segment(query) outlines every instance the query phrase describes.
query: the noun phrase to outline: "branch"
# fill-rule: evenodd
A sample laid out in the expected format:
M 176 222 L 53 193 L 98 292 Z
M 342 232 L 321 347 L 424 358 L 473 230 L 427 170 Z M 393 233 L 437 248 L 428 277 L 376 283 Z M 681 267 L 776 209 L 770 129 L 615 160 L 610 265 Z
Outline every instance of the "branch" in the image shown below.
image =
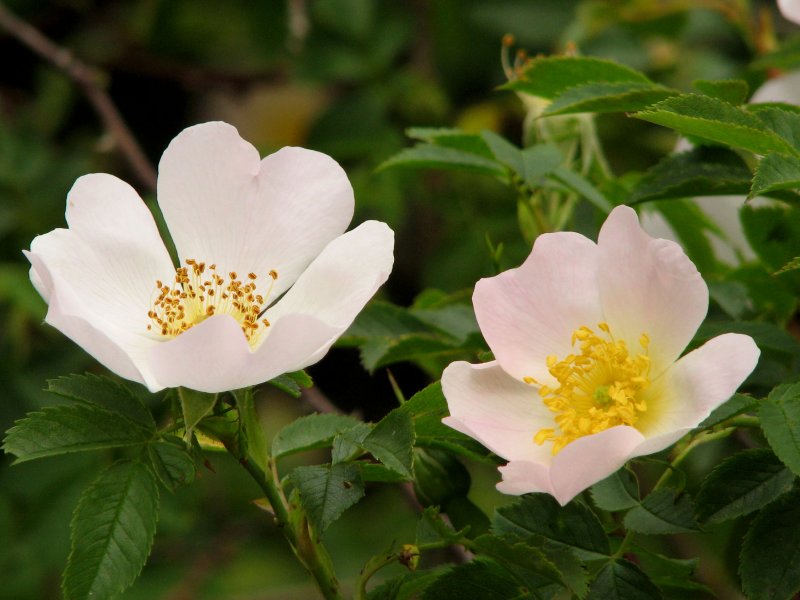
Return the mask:
M 120 150 L 141 182 L 150 190 L 156 190 L 156 171 L 144 153 L 113 102 L 103 86 L 108 78 L 104 72 L 79 60 L 67 49 L 59 46 L 36 29 L 8 10 L 4 3 L 0 2 L 0 29 L 4 30 L 11 36 L 62 71 L 80 87 L 99 116 L 105 128 L 112 136 Z

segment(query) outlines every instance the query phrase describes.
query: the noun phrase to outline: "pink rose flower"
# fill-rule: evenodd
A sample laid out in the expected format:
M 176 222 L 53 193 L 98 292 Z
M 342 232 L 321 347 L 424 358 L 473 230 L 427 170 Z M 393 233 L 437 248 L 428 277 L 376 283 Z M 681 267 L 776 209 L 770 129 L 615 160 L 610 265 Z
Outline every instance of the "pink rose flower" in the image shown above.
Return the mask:
M 708 312 L 708 288 L 693 264 L 675 242 L 650 237 L 641 229 L 635 211 L 623 205 L 614 209 L 602 227 L 597 244 L 574 232 L 540 235 L 524 265 L 478 282 L 472 299 L 479 324 L 496 360 L 481 365 L 456 362 L 446 368 L 441 381 L 451 414 L 444 423 L 476 439 L 507 462 L 497 489 L 510 495 L 545 491 L 564 504 L 588 487 L 618 470 L 631 458 L 660 451 L 676 442 L 731 396 L 756 365 L 760 353 L 751 337 L 734 333 L 719 336 L 684 356 L 680 356 Z

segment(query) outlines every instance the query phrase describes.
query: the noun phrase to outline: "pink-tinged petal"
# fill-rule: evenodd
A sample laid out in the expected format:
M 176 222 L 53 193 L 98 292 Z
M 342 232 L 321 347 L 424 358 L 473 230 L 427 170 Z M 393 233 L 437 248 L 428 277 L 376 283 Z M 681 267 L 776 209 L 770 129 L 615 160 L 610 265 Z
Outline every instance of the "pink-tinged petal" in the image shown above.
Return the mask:
M 285 148 L 261 160 L 256 149 L 241 138 L 235 128 L 225 123 L 213 122 L 187 128 L 174 139 L 164 153 L 159 165 L 158 200 L 181 258 L 190 258 L 217 264 L 220 272 L 256 273 L 263 282 L 271 269 L 280 274 L 273 290 L 273 298 L 283 293 L 328 243 L 343 232 L 352 218 L 354 202 L 352 188 L 343 170 L 333 159 L 321 153 L 300 148 Z
M 630 349 L 638 350 L 640 336 L 644 333 L 650 337 L 650 356 L 653 365 L 652 374 L 656 376 L 675 360 L 690 341 L 706 314 L 708 305 L 708 288 L 694 265 L 677 244 L 668 240 L 650 238 L 640 226 L 635 212 L 630 207 L 620 206 L 612 211 L 600 231 L 598 245 L 598 279 L 603 311 L 615 337 L 626 341 Z
M 554 495 L 554 493 L 550 479 L 550 466 L 540 463 L 521 460 L 516 460 L 498 468 L 502 476 L 502 481 L 497 484 L 497 489 L 502 493 L 512 495 L 519 495 L 539 492 Z
M 497 455 L 509 460 L 526 460 L 547 464 L 550 460 L 550 446 L 539 446 L 534 441 L 534 436 L 540 429 L 554 427 L 553 415 L 542 403 L 534 387 L 520 382 L 506 373 L 497 361 L 476 365 L 460 361 L 449 364 L 442 376 L 442 386 L 451 417 L 444 420 L 444 423 L 476 439 Z
M 252 352 L 238 322 L 229 315 L 221 314 L 209 318 L 173 339 L 157 345 L 149 351 L 148 364 L 160 384 L 166 387 L 187 387 L 203 392 L 214 393 L 256 385 L 285 373 L 304 368 L 329 347 L 335 337 L 335 329 L 309 315 L 289 315 L 274 324 L 267 339 L 256 352 Z
M 753 339 L 746 335 L 730 333 L 713 338 L 697 349 L 684 356 L 665 372 L 661 378 L 653 383 L 653 393 L 646 396 L 648 409 L 636 425 L 648 439 L 675 431 L 693 429 L 718 406 L 731 397 L 757 365 L 760 352 Z
M 31 272 L 39 283 L 47 292 L 48 310 L 45 321 L 71 339 L 107 368 L 122 377 L 145 384 L 152 391 L 157 391 L 161 388 L 146 368 L 143 358 L 148 349 L 157 343 L 153 339 L 124 330 L 111 323 L 104 321 L 87 309 L 85 302 L 75 294 L 71 286 L 61 278 L 58 273 L 51 273 L 40 256 L 24 251 L 32 266 Z
M 538 236 L 530 255 L 520 267 L 480 281 L 476 284 L 473 302 L 480 329 L 496 358 L 506 371 L 518 379 L 529 376 L 541 381 L 551 381 L 545 362 L 548 355 L 563 357 L 572 352 L 571 337 L 573 331 L 581 326 L 594 327 L 603 320 L 597 284 L 597 247 L 593 242 L 576 233 L 564 232 Z
M 264 315 L 273 325 L 287 315 L 296 314 L 312 315 L 335 329 L 337 338 L 349 326 L 367 302 L 387 279 L 393 266 L 394 232 L 383 222 L 367 221 L 353 230 L 342 235 L 330 243 L 301 275 L 293 287 L 272 307 Z
M 800 1 L 796 0 L 778 0 L 778 7 L 784 18 L 796 24 L 800 24 Z
M 567 445 L 553 458 L 550 469 L 550 476 L 552 488 L 552 494 L 560 504 L 564 505 L 582 491 L 615 472 L 627 462 L 635 450 L 644 440 L 642 434 L 634 428 L 625 426 L 616 426 L 592 435 L 581 437 Z

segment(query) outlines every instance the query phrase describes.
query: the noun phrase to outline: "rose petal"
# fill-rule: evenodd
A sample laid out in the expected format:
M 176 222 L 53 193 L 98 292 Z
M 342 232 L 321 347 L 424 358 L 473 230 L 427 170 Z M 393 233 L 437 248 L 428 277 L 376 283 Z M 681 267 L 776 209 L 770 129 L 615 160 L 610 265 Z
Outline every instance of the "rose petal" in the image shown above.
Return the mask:
M 148 374 L 142 371 L 142 353 L 156 341 L 147 333 L 148 315 L 157 279 L 171 279 L 174 270 L 152 216 L 132 187 L 111 175 L 94 174 L 79 178 L 68 194 L 66 214 L 70 229 L 57 229 L 34 239 L 26 255 L 32 264 L 31 279 L 49 305 L 47 321 L 81 345 L 98 360 L 122 376 L 154 385 Z
M 542 403 L 534 387 L 520 382 L 507 374 L 497 361 L 476 365 L 460 361 L 449 364 L 442 376 L 442 386 L 451 417 L 443 420 L 444 423 L 475 438 L 496 454 L 508 460 L 525 460 L 549 464 L 551 453 L 550 446 L 539 446 L 534 441 L 534 436 L 540 429 L 554 427 L 553 414 Z
M 160 384 L 166 387 L 187 387 L 203 392 L 216 393 L 255 385 L 274 378 L 284 373 L 299 370 L 311 364 L 322 348 L 327 349 L 335 338 L 336 329 L 309 315 L 289 315 L 274 324 L 267 339 L 256 352 L 252 352 L 238 322 L 229 315 L 221 314 L 209 318 L 169 341 L 157 345 L 150 351 L 148 363 Z
M 708 305 L 708 288 L 694 265 L 676 243 L 666 240 L 652 238 L 643 231 L 633 210 L 620 205 L 612 211 L 601 229 L 598 243 L 600 296 L 605 317 L 615 338 L 626 341 L 629 348 L 639 350 L 639 338 L 643 333 L 648 335 L 651 341 L 649 353 L 653 366 L 651 373 L 656 376 L 675 360 L 690 341 L 706 314 Z
M 550 470 L 548 465 L 530 461 L 516 460 L 510 462 L 506 465 L 498 468 L 502 476 L 502 481 L 497 484 L 497 489 L 502 493 L 512 495 L 519 495 L 539 492 L 554 495 L 552 484 L 550 480 Z
M 783 16 L 788 20 L 796 24 L 800 24 L 800 1 L 796 0 L 778 0 L 778 7 Z
M 147 385 L 153 393 L 161 388 L 146 368 L 144 357 L 148 349 L 157 342 L 153 339 L 143 335 L 133 334 L 99 318 L 96 314 L 86 310 L 86 304 L 74 292 L 73 288 L 56 273 L 51 273 L 40 256 L 24 251 L 32 266 L 32 270 L 41 286 L 47 290 L 48 310 L 45 321 L 66 335 L 107 368 L 121 377 Z
M 563 232 L 538 236 L 529 258 L 519 267 L 478 282 L 473 297 L 473 303 L 480 328 L 496 358 L 506 371 L 518 379 L 528 376 L 542 382 L 552 381 L 546 366 L 547 355 L 563 357 L 572 352 L 571 335 L 580 326 L 594 327 L 603 320 L 597 285 L 597 248 L 593 242 L 576 233 Z
M 697 349 L 684 356 L 665 372 L 659 381 L 654 382 L 654 393 L 661 397 L 653 398 L 650 393 L 645 396 L 649 408 L 636 424 L 648 439 L 674 431 L 694 428 L 715 408 L 730 398 L 756 366 L 760 352 L 750 336 L 730 333 L 713 338 Z
M 301 275 L 293 287 L 272 307 L 266 311 L 265 316 L 271 323 L 276 323 L 286 315 L 295 314 L 313 315 L 338 331 L 337 336 L 348 327 L 375 292 L 387 279 L 393 265 L 394 233 L 384 222 L 367 221 L 355 229 L 342 235 L 330 243 Z
M 560 504 L 564 505 L 585 489 L 614 473 L 628 461 L 637 447 L 644 441 L 641 433 L 632 427 L 616 426 L 597 433 L 579 438 L 567 445 L 553 458 L 550 470 L 550 477 L 553 489 L 552 494 Z
M 517 495 L 534 492 L 543 492 L 551 494 L 562 506 L 566 504 L 582 491 L 612 474 L 625 464 L 634 450 L 643 440 L 642 435 L 632 427 L 618 426 L 574 441 L 563 448 L 552 460 L 550 465 L 532 461 L 512 461 L 504 467 L 499 468 L 504 480 L 496 486 L 503 493 Z
M 321 153 L 300 148 L 285 148 L 261 160 L 257 151 L 252 145 L 240 138 L 235 128 L 225 123 L 215 122 L 187 128 L 174 139 L 164 153 L 159 165 L 158 200 L 181 258 L 192 258 L 217 265 L 220 272 L 255 273 L 264 282 L 272 269 L 280 275 L 273 290 L 273 298 L 283 293 L 326 245 L 345 230 L 353 214 L 353 192 L 345 173 L 333 159 Z

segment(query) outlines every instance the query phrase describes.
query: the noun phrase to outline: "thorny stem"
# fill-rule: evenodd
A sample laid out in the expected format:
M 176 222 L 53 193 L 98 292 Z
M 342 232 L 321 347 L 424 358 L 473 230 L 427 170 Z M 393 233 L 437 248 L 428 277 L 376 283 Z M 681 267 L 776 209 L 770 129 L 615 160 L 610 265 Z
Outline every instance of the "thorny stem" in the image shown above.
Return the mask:
M 103 88 L 107 76 L 101 71 L 80 61 L 67 49 L 59 46 L 13 13 L 0 1 L 0 28 L 62 71 L 80 87 L 121 151 L 140 180 L 148 189 L 154 190 L 156 186 L 156 172 L 108 94 Z

